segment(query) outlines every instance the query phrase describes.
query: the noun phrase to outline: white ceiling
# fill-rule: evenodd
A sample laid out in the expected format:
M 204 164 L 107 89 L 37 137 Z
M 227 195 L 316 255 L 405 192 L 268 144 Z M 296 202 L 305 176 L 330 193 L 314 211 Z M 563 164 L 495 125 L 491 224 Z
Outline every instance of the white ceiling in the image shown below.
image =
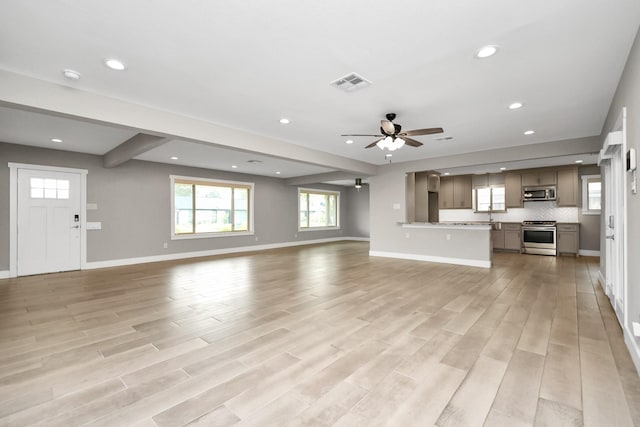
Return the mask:
M 393 163 L 599 134 L 640 21 L 640 0 L 544 0 L 532 2 L 499 0 L 445 2 L 405 0 L 391 2 L 357 0 L 310 2 L 283 0 L 266 4 L 262 1 L 177 3 L 169 0 L 142 2 L 124 1 L 3 0 L 0 21 L 0 69 L 65 86 L 179 114 L 269 138 L 373 164 L 385 164 L 384 154 L 378 148 L 363 149 L 373 138 L 355 138 L 355 144 L 346 145 L 342 133 L 378 133 L 379 121 L 388 112 L 396 112 L 404 130 L 441 126 L 452 141 L 435 141 L 441 135 L 416 137 L 426 144 L 418 149 L 406 147 L 394 153 Z M 50 146 L 49 138 L 68 132 L 59 148 L 101 155 L 135 134 L 135 130 L 0 108 L 0 139 L 28 145 Z M 176 140 L 137 157 L 144 160 L 171 162 L 167 156 L 178 155 L 180 164 L 231 170 L 226 164 L 242 163 L 255 155 Z M 280 170 L 283 177 L 314 174 L 332 170 L 331 166 L 272 159 L 262 153 L 264 162 L 253 173 L 271 175 Z M 370 87 L 347 94 L 328 84 L 349 72 L 357 72 L 374 83 Z M 487 59 L 474 58 L 476 50 L 487 43 L 500 46 L 497 55 Z M 111 71 L 102 62 L 108 57 L 120 58 L 129 67 L 123 72 Z M 63 78 L 62 69 L 75 69 L 83 75 L 77 83 Z M 513 101 L 524 102 L 524 108 L 512 111 L 506 107 Z M 278 122 L 282 116 L 292 120 L 286 127 Z M 537 131 L 533 136 L 522 135 L 527 128 Z

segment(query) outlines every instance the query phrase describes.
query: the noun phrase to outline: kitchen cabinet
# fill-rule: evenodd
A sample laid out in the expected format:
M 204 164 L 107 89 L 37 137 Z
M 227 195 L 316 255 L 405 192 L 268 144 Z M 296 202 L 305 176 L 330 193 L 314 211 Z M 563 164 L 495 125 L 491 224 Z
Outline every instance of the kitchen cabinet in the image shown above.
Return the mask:
M 557 250 L 558 254 L 566 253 L 578 255 L 579 251 L 579 224 L 571 223 L 559 223 L 557 226 Z
M 522 190 L 522 176 L 518 173 L 505 173 L 505 198 L 506 208 L 516 208 L 523 207 Z
M 557 200 L 557 205 L 560 207 L 574 207 L 578 205 L 578 167 L 572 167 L 570 168 L 565 168 L 557 170 L 557 192 L 556 196 Z
M 461 176 L 447 177 L 442 177 L 440 181 L 439 202 L 440 209 L 472 209 L 472 177 L 469 175 L 459 175 Z
M 440 187 L 438 196 L 439 206 L 440 209 L 450 209 L 454 208 L 454 183 L 452 177 L 442 177 L 440 181 Z
M 521 223 L 502 223 L 502 229 L 504 232 L 504 249 L 508 250 L 521 251 Z
M 556 171 L 547 169 L 539 169 L 541 170 L 530 171 L 522 174 L 522 187 L 554 185 L 556 184 Z
M 472 177 L 469 175 L 463 175 L 461 176 L 455 176 L 453 180 L 454 188 L 453 196 L 454 204 L 454 208 L 467 209 L 472 209 Z
M 501 228 L 500 230 L 491 230 L 491 235 L 492 245 L 493 249 L 504 249 L 505 247 L 505 236 L 504 232 Z

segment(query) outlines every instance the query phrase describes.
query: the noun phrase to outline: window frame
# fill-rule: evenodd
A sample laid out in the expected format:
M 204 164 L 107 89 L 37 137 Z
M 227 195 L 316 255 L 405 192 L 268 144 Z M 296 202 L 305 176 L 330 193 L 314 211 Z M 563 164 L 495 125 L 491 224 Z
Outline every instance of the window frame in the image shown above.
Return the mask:
M 299 187 L 297 194 L 297 227 L 299 232 L 330 230 L 340 230 L 340 191 L 326 190 L 307 188 Z M 302 193 L 331 196 L 330 195 L 336 196 L 336 225 L 332 226 L 310 227 L 300 227 L 300 211 L 301 213 L 300 199 L 301 193 Z M 309 217 L 308 198 L 307 199 L 307 219 Z
M 170 212 L 171 234 L 171 240 L 177 240 L 207 238 L 226 237 L 243 236 L 254 235 L 254 195 L 255 184 L 252 182 L 245 182 L 195 177 L 174 175 L 170 175 Z M 233 231 L 205 232 L 182 233 L 176 234 L 175 213 L 176 208 L 175 203 L 175 183 L 181 184 L 180 180 L 195 185 L 199 185 L 238 188 L 247 188 L 249 192 L 248 197 L 248 212 L 247 216 L 248 224 L 248 230 Z M 193 217 L 195 228 L 195 205 Z M 234 222 L 232 217 L 231 223 L 233 227 Z M 195 203 L 195 191 L 194 193 L 194 205 Z M 232 194 L 232 204 L 233 202 L 233 192 Z
M 484 185 L 473 187 L 472 202 L 474 213 L 503 213 L 507 212 L 506 201 L 506 186 L 503 184 L 494 184 L 490 185 Z M 490 206 L 488 210 L 478 210 L 478 200 L 477 191 L 480 189 L 490 189 Z M 504 190 L 505 196 L 504 205 L 505 205 L 504 209 L 499 210 L 493 209 L 493 190 L 496 188 L 500 188 Z
M 601 215 L 603 198 L 602 197 L 602 179 L 601 175 L 581 175 L 582 185 L 582 198 L 581 215 Z M 589 182 L 600 182 L 601 186 L 600 200 L 601 204 L 601 209 L 589 209 L 589 201 L 588 186 Z

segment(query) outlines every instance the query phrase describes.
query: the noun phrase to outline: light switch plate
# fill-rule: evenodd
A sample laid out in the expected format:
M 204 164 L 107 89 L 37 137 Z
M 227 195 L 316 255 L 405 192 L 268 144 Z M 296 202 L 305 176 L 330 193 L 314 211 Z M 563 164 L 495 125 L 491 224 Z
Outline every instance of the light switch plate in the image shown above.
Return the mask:
M 98 208 L 97 203 L 87 203 L 86 208 L 88 210 L 97 210 Z
M 87 230 L 101 230 L 101 222 L 87 222 L 86 227 Z

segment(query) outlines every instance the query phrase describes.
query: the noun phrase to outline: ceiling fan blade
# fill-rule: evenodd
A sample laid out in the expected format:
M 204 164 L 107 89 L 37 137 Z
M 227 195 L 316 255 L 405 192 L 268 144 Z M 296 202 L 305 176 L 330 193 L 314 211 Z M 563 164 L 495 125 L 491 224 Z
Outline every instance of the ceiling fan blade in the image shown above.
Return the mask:
M 404 136 L 400 137 L 404 140 L 406 145 L 414 147 L 419 147 L 423 145 L 424 144 L 414 139 Z
M 379 139 L 378 139 L 372 143 L 366 146 L 365 149 L 370 148 L 371 148 L 377 145 L 377 143 L 383 140 L 385 138 L 381 138 Z
M 444 132 L 442 128 L 427 128 L 425 129 L 419 129 L 407 131 L 399 135 L 402 136 L 409 136 L 428 135 L 432 134 L 443 133 Z
M 388 135 L 392 135 L 395 134 L 395 128 L 394 124 L 390 121 L 388 120 L 381 120 L 381 127 L 384 132 Z
M 343 134 L 339 136 L 341 136 L 345 137 L 346 136 L 360 136 L 377 137 L 383 137 L 383 135 L 375 134 Z

